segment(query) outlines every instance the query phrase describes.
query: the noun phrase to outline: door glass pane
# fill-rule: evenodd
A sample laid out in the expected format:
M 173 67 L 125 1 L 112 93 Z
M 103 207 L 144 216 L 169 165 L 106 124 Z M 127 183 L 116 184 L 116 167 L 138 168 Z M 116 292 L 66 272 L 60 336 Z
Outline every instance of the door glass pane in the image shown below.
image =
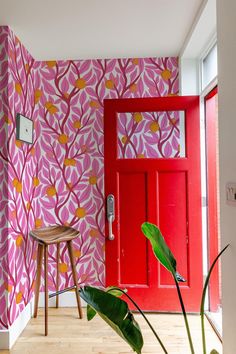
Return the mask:
M 162 111 L 158 112 L 140 112 L 118 113 L 118 158 L 176 158 L 185 157 L 185 128 L 184 111 Z
M 217 66 L 218 68 L 217 59 L 217 46 L 215 43 L 215 46 L 214 46 L 203 60 L 202 67 L 202 91 L 217 75 Z

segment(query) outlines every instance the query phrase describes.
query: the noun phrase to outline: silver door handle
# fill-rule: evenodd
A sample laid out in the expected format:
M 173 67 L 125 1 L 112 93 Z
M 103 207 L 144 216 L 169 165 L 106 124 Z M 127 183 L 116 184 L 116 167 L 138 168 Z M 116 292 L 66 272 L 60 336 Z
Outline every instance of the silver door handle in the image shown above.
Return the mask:
M 115 237 L 114 236 L 112 229 L 112 223 L 114 222 L 115 218 L 115 200 L 114 195 L 110 194 L 107 197 L 107 211 L 108 229 L 109 232 L 108 236 L 109 241 L 110 240 L 114 240 Z
M 110 217 L 109 215 L 108 222 L 109 232 L 108 239 L 112 241 L 112 239 L 113 241 L 115 237 L 112 230 L 112 225 L 113 219 L 112 214 Z

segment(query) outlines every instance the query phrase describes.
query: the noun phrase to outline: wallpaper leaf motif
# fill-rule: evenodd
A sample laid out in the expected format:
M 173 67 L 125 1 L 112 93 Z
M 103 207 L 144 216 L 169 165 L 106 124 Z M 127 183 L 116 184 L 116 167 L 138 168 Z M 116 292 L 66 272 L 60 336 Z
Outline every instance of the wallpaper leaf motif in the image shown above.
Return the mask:
M 0 273 L 0 314 L 5 311 L 6 297 L 1 287 L 7 286 L 8 302 L 7 312 L 0 326 L 5 327 L 13 322 L 32 297 L 34 288 L 36 253 L 35 245 L 28 236 L 29 229 L 55 223 L 73 226 L 79 230 L 81 235 L 73 244 L 79 283 L 100 286 L 105 284 L 105 262 L 104 258 L 105 244 L 104 226 L 105 222 L 104 200 L 103 133 L 103 100 L 109 98 L 144 97 L 174 95 L 178 94 L 178 63 L 176 58 L 117 59 L 35 62 L 28 52 L 10 30 L 5 35 L 9 48 L 5 66 L 9 66 L 9 78 L 4 80 L 4 88 L 8 88 L 8 102 L 5 106 L 9 112 L 8 137 L 7 141 L 8 151 L 5 146 L 0 146 L 0 151 L 8 158 L 8 181 L 0 174 L 7 191 L 4 201 L 8 200 L 8 210 L 9 230 L 4 231 L 8 239 L 8 251 L 9 263 L 5 262 L 4 267 L 5 275 L 8 279 L 5 284 Z M 28 145 L 15 140 L 15 115 L 18 111 L 34 120 L 34 145 Z M 60 256 L 60 289 L 72 285 L 72 277 L 69 258 L 65 245 L 61 245 Z M 144 149 L 151 149 L 156 143 L 153 134 L 147 131 L 147 123 L 137 115 L 135 119 L 139 136 L 144 131 L 148 139 L 141 139 L 138 153 L 142 154 Z M 56 247 L 49 246 L 49 290 L 55 290 L 56 268 Z M 178 149 L 178 136 L 177 131 L 163 147 L 163 153 L 167 155 Z M 0 200 L 0 213 L 7 219 L 6 205 Z M 0 134 L 7 134 L 3 118 L 0 116 Z M 2 53 L 4 29 L 0 31 L 0 58 Z M 161 129 L 164 140 L 166 132 L 163 118 L 158 124 L 163 125 Z M 131 123 L 124 121 L 121 129 L 125 128 Z M 133 134 L 134 144 L 137 144 L 137 135 Z M 157 131 L 157 125 L 152 125 L 152 132 Z M 153 121 L 158 119 L 152 116 Z
M 179 111 L 173 112 L 170 111 L 166 112 L 148 112 L 118 113 L 118 158 L 175 158 L 180 157 L 180 144 L 183 144 L 180 140 L 180 116 Z
M 8 210 L 7 206 L 8 196 L 7 160 L 7 125 L 11 123 L 8 113 L 7 82 L 8 84 L 8 59 L 7 55 L 8 51 L 8 27 L 0 27 L 0 77 L 0 266 L 0 328 L 8 328 L 7 309 L 7 293 L 9 289 L 8 282 L 8 275 L 7 271 L 8 267 L 8 231 L 7 226 Z

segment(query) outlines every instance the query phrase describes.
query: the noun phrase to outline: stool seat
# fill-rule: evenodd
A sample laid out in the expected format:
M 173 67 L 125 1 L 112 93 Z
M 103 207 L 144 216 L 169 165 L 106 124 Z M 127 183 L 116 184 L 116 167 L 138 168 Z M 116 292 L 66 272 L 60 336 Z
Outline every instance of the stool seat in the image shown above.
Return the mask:
M 45 244 L 47 245 L 52 244 L 69 241 L 72 240 L 76 238 L 80 235 L 79 231 L 78 231 L 71 227 L 65 226 L 55 225 L 53 226 L 49 226 L 44 228 L 36 229 L 30 231 L 30 235 L 33 239 L 41 244 Z
M 44 285 L 45 311 L 45 336 L 49 335 L 48 334 L 48 249 L 49 245 L 56 244 L 57 249 L 56 264 L 57 269 L 56 284 L 56 288 L 57 294 L 59 287 L 59 272 L 60 250 L 60 243 L 65 241 L 68 250 L 72 273 L 75 289 L 75 293 L 79 315 L 81 319 L 83 315 L 80 301 L 79 290 L 77 275 L 72 244 L 73 239 L 77 238 L 80 234 L 79 232 L 71 227 L 67 226 L 54 225 L 46 227 L 32 230 L 29 233 L 31 238 L 38 243 L 37 262 L 36 278 L 35 293 L 34 317 L 37 317 L 41 276 L 42 264 L 43 256 L 44 258 L 44 279 L 45 283 Z M 56 296 L 56 307 L 58 307 L 59 302 L 58 293 Z

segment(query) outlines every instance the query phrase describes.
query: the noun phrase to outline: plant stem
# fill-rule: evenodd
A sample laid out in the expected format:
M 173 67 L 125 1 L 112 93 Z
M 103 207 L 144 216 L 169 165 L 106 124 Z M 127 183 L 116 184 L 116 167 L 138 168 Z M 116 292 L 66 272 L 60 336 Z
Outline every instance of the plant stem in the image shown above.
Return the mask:
M 180 290 L 180 288 L 177 280 L 175 276 L 174 277 L 174 278 L 178 294 L 179 300 L 181 305 L 182 313 L 184 318 L 185 324 L 186 329 L 188 338 L 191 351 L 192 354 L 195 354 L 193 345 L 192 340 L 192 339 L 188 322 L 187 315 L 185 309 L 184 304 Z
M 206 293 L 210 278 L 211 274 L 216 263 L 223 252 L 228 248 L 229 244 L 228 245 L 224 247 L 214 260 L 210 268 L 206 278 L 205 281 L 203 290 L 202 294 L 200 310 L 201 322 L 202 340 L 203 350 L 203 354 L 206 354 L 206 340 L 205 335 L 204 316 L 204 309 L 205 299 Z
M 138 310 L 145 320 L 150 328 L 157 339 L 165 354 L 169 354 L 168 353 L 164 345 L 158 335 L 149 321 L 142 310 L 141 309 L 136 303 L 126 292 L 119 288 L 114 288 L 111 290 L 118 290 L 122 292 L 133 304 Z M 108 291 L 109 293 L 109 290 Z

